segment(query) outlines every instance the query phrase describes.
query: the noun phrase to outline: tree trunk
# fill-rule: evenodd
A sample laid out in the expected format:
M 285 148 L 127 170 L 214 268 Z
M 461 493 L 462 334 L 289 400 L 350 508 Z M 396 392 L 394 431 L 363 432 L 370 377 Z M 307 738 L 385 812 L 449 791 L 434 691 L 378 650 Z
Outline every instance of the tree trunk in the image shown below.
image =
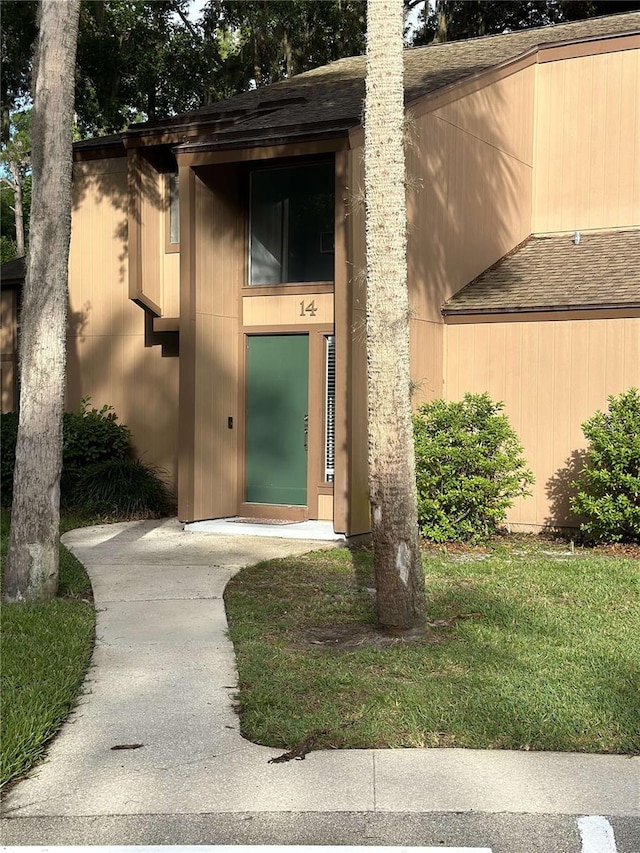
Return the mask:
M 409 306 L 407 282 L 403 78 L 403 0 L 368 0 L 365 120 L 365 189 L 366 199 L 369 479 L 378 617 L 381 625 L 408 628 L 424 619 L 424 578 L 419 554 L 414 449 L 411 413 L 409 357 Z
M 23 303 L 20 347 L 21 365 L 20 417 L 16 451 L 12 518 L 5 576 L 6 598 L 10 601 L 44 601 L 56 595 L 58 581 L 60 476 L 62 461 L 62 423 L 64 392 L 67 284 L 71 215 L 72 138 L 75 60 L 80 0 L 41 0 L 39 11 L 39 30 L 34 61 L 32 145 L 32 209 L 29 253 Z
M 9 169 L 13 183 L 14 201 L 14 215 L 16 238 L 16 257 L 22 257 L 25 255 L 25 241 L 24 228 L 23 205 L 22 189 L 20 169 L 17 162 L 9 161 Z
M 436 2 L 437 22 L 437 32 L 433 42 L 437 43 L 445 43 L 448 39 L 449 10 L 447 0 L 439 0 Z

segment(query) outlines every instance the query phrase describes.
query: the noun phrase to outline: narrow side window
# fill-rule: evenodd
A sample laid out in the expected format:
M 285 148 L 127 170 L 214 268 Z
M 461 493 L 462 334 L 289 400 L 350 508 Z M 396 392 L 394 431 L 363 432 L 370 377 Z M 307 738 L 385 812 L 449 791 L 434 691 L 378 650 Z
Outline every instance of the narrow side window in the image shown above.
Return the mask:
M 168 249 L 179 246 L 180 240 L 179 198 L 179 177 L 177 173 L 170 173 L 167 180 L 168 202 L 168 224 L 167 237 Z

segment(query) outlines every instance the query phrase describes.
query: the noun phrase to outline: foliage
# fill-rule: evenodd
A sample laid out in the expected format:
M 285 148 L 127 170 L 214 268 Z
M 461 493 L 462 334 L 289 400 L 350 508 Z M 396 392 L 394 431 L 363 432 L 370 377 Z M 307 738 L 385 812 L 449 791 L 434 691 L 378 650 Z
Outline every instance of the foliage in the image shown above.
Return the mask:
M 423 536 L 438 542 L 454 540 L 478 541 L 493 533 L 504 519 L 506 512 L 515 497 L 530 494 L 526 487 L 535 481 L 522 455 L 522 447 L 503 410 L 504 404 L 493 402 L 487 394 L 478 395 L 466 394 L 461 402 L 432 401 L 421 406 L 414 420 L 419 525 Z
M 32 47 L 37 33 L 36 14 L 38 3 L 31 0 L 3 0 L 2 5 L 0 92 L 2 117 L 1 139 L 4 146 L 10 139 L 10 113 L 15 110 L 20 98 L 28 94 L 31 80 L 31 67 Z
M 640 8 L 640 2 L 599 2 L 595 0 L 503 0 L 499 2 L 469 2 L 465 0 L 438 0 L 434 3 L 424 3 L 418 27 L 412 39 L 414 45 L 428 44 L 434 41 L 451 41 L 522 29 L 628 11 Z M 405 6 L 411 8 L 420 4 L 409 0 L 405 0 Z
M 189 22 L 187 16 L 189 4 L 186 0 L 143 0 L 114 0 L 106 4 L 91 2 L 83 4 L 78 41 L 78 69 L 76 85 L 76 108 L 80 130 L 83 135 L 118 132 L 134 121 L 146 118 L 150 120 L 197 108 L 227 94 L 216 40 L 205 41 L 202 30 Z
M 9 260 L 19 254 L 24 256 L 30 219 L 31 183 L 30 167 L 31 163 L 31 108 L 19 111 L 14 111 L 10 116 L 9 140 L 3 141 L 0 156 L 2 167 L 2 195 L 1 199 L 2 233 L 8 234 L 15 244 L 14 254 Z M 7 222 L 9 213 L 11 217 L 11 223 Z
M 11 254 L 3 248 L 2 263 L 15 259 L 15 241 L 16 235 L 14 209 L 14 193 L 13 188 L 7 181 L 0 184 L 0 232 L 3 245 L 11 246 L 13 250 Z M 24 229 L 28 239 L 28 234 L 30 218 L 31 188 L 32 180 L 30 174 L 25 174 L 22 183 L 22 197 Z
M 107 3 L 88 0 L 82 4 L 78 42 L 76 86 L 77 129 L 81 137 L 117 132 L 142 119 L 154 120 L 205 106 L 243 91 L 325 63 L 341 57 L 364 52 L 366 0 L 290 0 L 253 0 L 246 2 L 211 0 L 203 6 L 199 20 L 189 20 L 189 0 L 111 0 Z M 21 97 L 28 95 L 32 44 L 35 37 L 35 3 L 18 3 L 7 0 L 3 4 L 3 14 L 18 50 L 10 43 L 3 57 L 3 116 L 16 109 Z M 3 19 L 3 50 L 5 38 Z
M 248 88 L 252 83 L 258 86 L 265 85 L 343 57 L 363 53 L 365 45 L 366 21 L 366 0 L 329 0 L 319 3 L 314 0 L 214 0 L 204 11 L 203 24 L 206 30 L 212 26 L 234 32 L 237 49 L 237 59 L 243 74 L 243 88 Z
M 373 596 L 366 590 L 372 583 L 371 555 L 366 551 L 338 549 L 271 561 L 240 570 L 225 589 L 225 604 L 238 665 L 240 718 L 243 735 L 259 743 L 291 749 L 315 733 L 317 748 L 450 747 L 599 752 L 639 752 L 640 722 L 637 711 L 638 661 L 640 654 L 639 579 L 636 560 L 603 555 L 532 537 L 501 537 L 487 547 L 435 547 L 423 560 L 429 598 L 427 626 L 407 638 L 377 630 Z
M 0 236 L 0 263 L 3 264 L 15 259 L 16 257 L 16 242 L 7 237 L 4 234 Z
M 589 443 L 584 467 L 574 485 L 577 489 L 577 495 L 571 501 L 572 511 L 587 518 L 580 528 L 592 539 L 598 542 L 640 541 L 640 392 L 634 387 L 625 392 L 608 398 L 608 410 L 604 412 L 598 411 L 582 425 L 583 432 Z
M 64 505 L 73 505 L 77 503 L 74 492 L 81 474 L 90 466 L 107 460 L 126 458 L 130 452 L 130 431 L 126 426 L 118 423 L 118 419 L 113 407 L 106 405 L 99 410 L 90 407 L 90 398 L 84 398 L 79 411 L 72 413 L 65 413 L 63 423 L 63 472 L 61 482 L 61 498 Z
M 74 490 L 73 497 L 76 505 L 82 507 L 87 511 L 112 519 L 132 519 L 161 517 L 171 515 L 175 506 L 175 499 L 169 488 L 159 475 L 158 469 L 137 459 L 122 458 L 103 461 L 90 466 L 79 477 Z
M 13 486 L 13 475 L 18 426 L 18 415 L 14 412 L 0 414 L 0 498 L 3 506 L 7 507 L 11 505 Z
M 74 492 L 80 475 L 87 467 L 100 462 L 128 457 L 130 450 L 130 430 L 124 425 L 119 424 L 117 416 L 111 406 L 104 406 L 99 410 L 89 407 L 91 398 L 84 398 L 78 412 L 63 414 L 63 469 L 61 481 L 61 500 L 64 505 L 72 505 L 76 503 Z M 18 413 L 6 413 L 1 416 L 1 428 L 2 446 L 0 450 L 0 465 L 2 496 L 2 506 L 10 506 L 13 489 L 13 473 L 18 424 Z

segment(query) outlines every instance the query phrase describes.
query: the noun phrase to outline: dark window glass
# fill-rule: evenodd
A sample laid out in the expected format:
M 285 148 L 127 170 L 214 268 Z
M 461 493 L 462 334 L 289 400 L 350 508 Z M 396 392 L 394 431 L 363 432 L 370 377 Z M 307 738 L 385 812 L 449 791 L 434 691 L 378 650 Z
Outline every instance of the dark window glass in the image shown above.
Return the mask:
M 250 285 L 269 285 L 291 282 L 320 281 L 334 281 L 334 171 L 331 163 L 289 168 L 272 169 L 253 172 L 251 176 L 250 247 Z

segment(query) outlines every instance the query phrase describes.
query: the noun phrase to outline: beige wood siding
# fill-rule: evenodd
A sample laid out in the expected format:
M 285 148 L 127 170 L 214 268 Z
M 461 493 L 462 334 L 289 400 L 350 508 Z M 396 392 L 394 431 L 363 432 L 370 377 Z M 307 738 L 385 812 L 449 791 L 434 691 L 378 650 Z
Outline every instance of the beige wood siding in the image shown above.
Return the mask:
M 163 357 L 160 346 L 145 346 L 145 317 L 142 309 L 130 301 L 128 286 L 127 225 L 128 190 L 126 158 L 116 158 L 76 163 L 74 169 L 72 228 L 69 271 L 69 314 L 66 406 L 75 410 L 83 397 L 91 396 L 91 405 L 100 408 L 105 404 L 113 406 L 120 420 L 131 429 L 136 450 L 144 459 L 166 470 L 170 479 L 175 482 L 176 472 L 178 378 L 178 358 Z
M 0 411 L 4 413 L 16 410 L 17 406 L 17 382 L 17 290 L 13 289 L 0 290 Z
M 336 431 L 337 467 L 342 440 L 344 444 L 346 460 L 347 518 L 345 530 L 336 526 L 337 531 L 354 535 L 370 532 L 370 513 L 368 495 L 367 377 L 366 340 L 366 256 L 363 190 L 364 185 L 362 148 L 355 148 L 338 161 L 343 171 L 343 195 L 345 200 L 343 232 L 346 249 L 345 277 L 346 315 L 344 329 L 339 321 L 338 308 L 336 307 L 336 349 L 337 375 L 342 371 L 346 385 L 346 412 L 344 437 Z M 341 495 L 337 481 L 335 499 L 336 522 L 340 517 Z M 336 269 L 336 306 L 339 299 L 339 273 Z M 340 256 L 336 250 L 336 265 Z M 342 335 L 344 343 L 340 347 Z
M 640 224 L 640 50 L 629 50 L 546 63 L 537 66 L 537 86 L 535 136 L 535 160 L 533 206 L 533 232 L 567 231 L 619 227 Z
M 243 218 L 241 214 L 237 166 L 215 166 L 202 172 L 195 180 L 195 304 L 194 496 L 193 518 L 197 519 L 236 515 L 238 503 L 239 401 L 239 290 L 244 263 Z M 233 429 L 228 428 L 228 417 L 233 417 Z
M 249 296 L 243 298 L 243 326 L 288 326 L 333 325 L 334 319 L 333 293 L 314 293 L 310 292 L 305 294 L 262 296 Z
M 128 227 L 130 256 L 129 287 L 130 297 L 150 309 L 155 315 L 175 318 L 179 316 L 180 289 L 180 255 L 175 246 L 167 251 L 169 204 L 167 174 L 158 172 L 152 164 L 138 151 L 130 151 L 129 156 L 129 178 L 130 190 Z
M 162 261 L 162 317 L 176 318 L 180 316 L 180 257 L 179 252 L 165 252 Z
M 528 236 L 531 230 L 532 135 L 534 68 L 530 67 L 410 122 L 410 133 L 414 138 L 407 149 L 408 195 L 408 252 L 410 292 L 415 319 L 442 323 L 440 309 L 443 302 Z
M 413 384 L 412 404 L 415 409 L 423 403 L 443 396 L 443 346 L 444 328 L 443 324 L 414 319 L 410 323 L 410 342 L 411 380 Z
M 140 219 L 141 261 L 141 296 L 149 306 L 158 306 L 159 314 L 163 313 L 162 276 L 163 268 L 165 235 L 164 229 L 165 186 L 164 175 L 159 174 L 144 157 L 140 157 L 141 178 Z
M 606 408 L 608 396 L 640 385 L 640 318 L 623 319 L 571 320 L 540 322 L 482 323 L 446 326 L 445 388 L 447 400 L 461 399 L 465 392 L 488 393 L 495 400 L 504 401 L 506 411 L 524 446 L 526 458 L 536 477 L 533 497 L 518 500 L 507 517 L 510 523 L 536 527 L 548 525 L 573 526 L 578 522 L 568 511 L 569 482 L 573 477 L 570 459 L 586 445 L 580 425 L 597 410 Z

